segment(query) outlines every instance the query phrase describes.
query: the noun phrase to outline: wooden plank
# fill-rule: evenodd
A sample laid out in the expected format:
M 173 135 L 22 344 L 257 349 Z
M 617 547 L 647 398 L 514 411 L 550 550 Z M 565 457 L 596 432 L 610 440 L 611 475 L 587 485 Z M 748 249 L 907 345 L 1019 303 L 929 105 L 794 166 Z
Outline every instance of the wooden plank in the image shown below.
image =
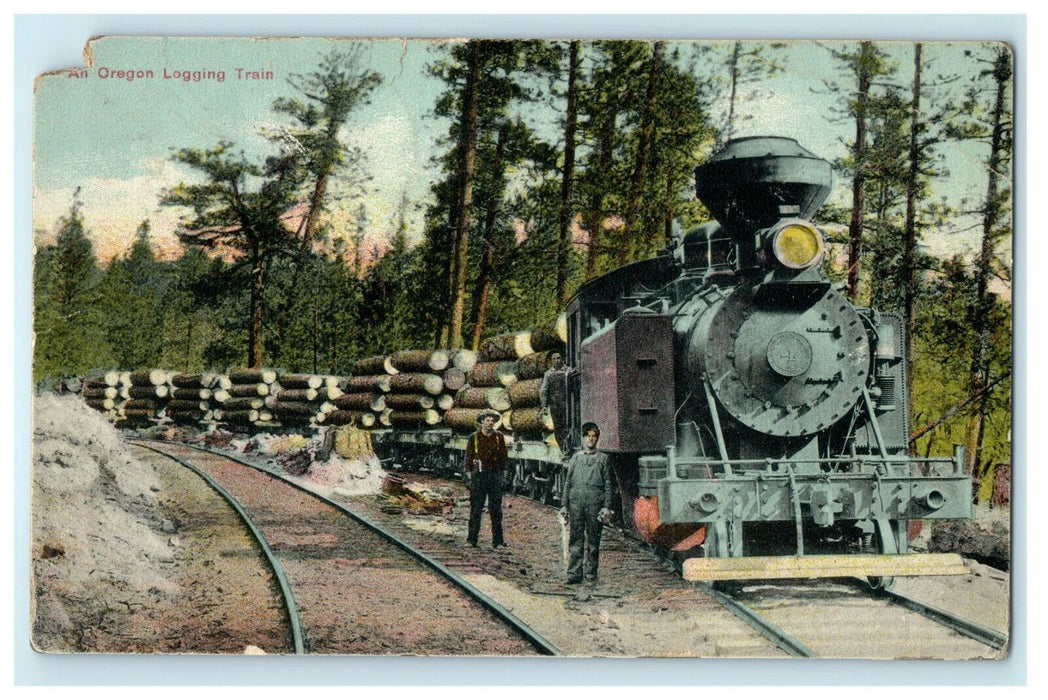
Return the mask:
M 828 555 L 713 558 L 693 558 L 685 560 L 683 566 L 683 579 L 697 581 L 796 578 L 832 578 L 836 577 L 962 575 L 970 573 L 958 554 L 952 553 L 897 555 Z

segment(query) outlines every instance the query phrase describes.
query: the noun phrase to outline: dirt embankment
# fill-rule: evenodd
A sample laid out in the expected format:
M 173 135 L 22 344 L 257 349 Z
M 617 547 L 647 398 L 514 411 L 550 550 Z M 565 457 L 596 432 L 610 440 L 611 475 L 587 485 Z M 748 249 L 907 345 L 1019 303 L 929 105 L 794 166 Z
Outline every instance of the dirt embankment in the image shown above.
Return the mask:
M 970 521 L 937 521 L 930 528 L 926 546 L 928 552 L 956 552 L 965 557 L 1004 571 L 1010 570 L 1010 510 L 1006 508 L 993 509 L 977 506 L 975 519 Z
M 45 394 L 35 399 L 31 504 L 31 641 L 36 650 L 50 652 L 154 652 L 249 653 L 280 648 L 279 640 L 270 640 L 261 615 L 244 613 L 236 604 L 244 599 L 264 600 L 269 594 L 269 574 L 231 556 L 231 551 L 252 551 L 237 517 L 198 477 L 172 463 L 140 457 L 109 422 L 76 396 Z M 364 454 L 350 459 L 333 451 L 324 462 L 307 461 L 303 479 L 322 491 L 345 495 L 377 492 L 385 475 L 376 458 Z M 260 436 L 227 447 L 244 452 L 313 453 L 321 447 L 314 438 Z M 346 454 L 346 446 L 336 443 L 335 450 Z
M 175 523 L 165 518 L 157 497 L 162 483 L 152 467 L 132 457 L 118 432 L 98 413 L 73 396 L 44 395 L 35 399 L 31 507 L 32 514 L 31 543 L 33 597 L 31 607 L 33 644 L 38 650 L 57 651 L 98 650 L 93 637 L 103 634 L 109 619 L 148 600 L 178 595 L 180 587 L 169 577 L 178 547 Z

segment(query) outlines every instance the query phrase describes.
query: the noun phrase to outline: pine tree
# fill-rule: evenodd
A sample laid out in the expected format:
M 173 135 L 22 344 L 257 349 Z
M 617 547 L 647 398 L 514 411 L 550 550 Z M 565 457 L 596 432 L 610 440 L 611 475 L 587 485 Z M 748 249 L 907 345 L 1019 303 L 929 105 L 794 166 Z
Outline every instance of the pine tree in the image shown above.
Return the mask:
M 292 74 L 288 81 L 298 95 L 278 98 L 272 107 L 277 113 L 289 115 L 293 122 L 293 126 L 269 136 L 282 145 L 283 149 L 299 157 L 309 178 L 302 178 L 303 183 L 310 182 L 306 210 L 300 221 L 297 232 L 303 252 L 311 249 L 332 179 L 341 171 L 350 171 L 350 177 L 344 185 L 359 190 L 366 178 L 362 170 L 363 151 L 349 147 L 340 133 L 352 111 L 368 103 L 370 95 L 382 82 L 381 75 L 362 66 L 364 48 L 363 44 L 354 44 L 348 49 L 336 49 L 323 56 L 316 70 L 306 74 Z
M 99 321 L 99 285 L 101 276 L 91 239 L 87 236 L 78 187 L 68 213 L 59 219 L 55 245 L 39 249 L 34 262 L 34 327 L 35 335 L 33 375 L 37 378 L 83 373 L 89 369 L 109 363 L 112 358 Z
M 161 205 L 183 207 L 192 210 L 193 215 L 182 217 L 178 237 L 186 244 L 212 250 L 226 248 L 237 252 L 240 257 L 234 269 L 242 267 L 249 271 L 249 298 L 247 366 L 257 368 L 262 366 L 262 341 L 264 318 L 264 299 L 270 266 L 275 257 L 293 252 L 293 236 L 284 223 L 283 216 L 291 208 L 299 183 L 293 178 L 294 160 L 286 157 L 270 157 L 264 167 L 249 161 L 243 154 L 231 153 L 232 143 L 223 141 L 212 149 L 181 149 L 175 153 L 174 159 L 199 171 L 207 179 L 204 184 L 180 184 L 161 195 Z M 253 190 L 254 181 L 260 182 Z
M 986 160 L 987 180 L 986 193 L 981 213 L 982 236 L 980 250 L 975 262 L 976 294 L 976 311 L 973 321 L 976 337 L 972 355 L 969 384 L 971 393 L 981 395 L 969 420 L 967 440 L 969 467 L 977 478 L 986 469 L 982 456 L 987 417 L 990 412 L 991 392 L 987 390 L 990 371 L 991 339 L 996 329 L 994 314 L 996 295 L 990 290 L 990 282 L 999 263 L 998 250 L 1010 232 L 1012 126 L 1009 107 L 1012 87 L 1012 56 L 1006 47 L 1000 46 L 993 50 L 991 59 L 980 59 L 990 65 L 978 77 L 988 81 L 992 103 L 983 105 L 988 111 L 978 108 L 985 88 L 981 85 L 974 86 L 969 94 L 969 104 L 976 108 L 972 113 L 977 119 L 966 123 L 966 137 L 982 139 L 989 146 Z M 981 111 L 986 119 L 978 120 Z

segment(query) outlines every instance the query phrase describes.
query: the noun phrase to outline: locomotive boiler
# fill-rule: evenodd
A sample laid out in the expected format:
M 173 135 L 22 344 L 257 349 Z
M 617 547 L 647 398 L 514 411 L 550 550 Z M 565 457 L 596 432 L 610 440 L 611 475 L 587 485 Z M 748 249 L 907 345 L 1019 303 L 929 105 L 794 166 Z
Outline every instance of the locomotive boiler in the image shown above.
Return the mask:
M 908 521 L 971 517 L 971 486 L 960 447 L 951 458 L 911 458 L 908 451 L 907 349 L 902 318 L 853 305 L 824 272 L 825 237 L 811 219 L 831 191 L 832 167 L 788 138 L 758 137 L 734 140 L 696 171 L 697 194 L 716 219 L 679 236 L 664 253 L 587 282 L 568 305 L 569 413 L 573 427 L 592 420 L 602 427 L 601 449 L 612 454 L 622 499 L 625 524 L 656 545 L 699 555 L 685 561 L 685 575 L 694 580 L 853 574 L 876 577 L 922 573 L 959 573 L 957 556 L 908 554 Z

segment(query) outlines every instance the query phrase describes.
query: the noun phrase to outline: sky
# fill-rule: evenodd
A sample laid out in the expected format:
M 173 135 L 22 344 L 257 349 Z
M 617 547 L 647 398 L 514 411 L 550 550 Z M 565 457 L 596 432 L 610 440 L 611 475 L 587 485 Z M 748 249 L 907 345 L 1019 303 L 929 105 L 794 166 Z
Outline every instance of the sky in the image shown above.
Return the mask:
M 276 98 L 295 94 L 287 78 L 310 70 L 340 40 L 307 38 L 292 39 L 111 37 L 90 42 L 88 70 L 55 71 L 38 79 L 35 94 L 34 230 L 39 244 L 53 242 L 59 218 L 67 213 L 77 187 L 87 226 L 102 260 L 127 252 L 139 222 L 150 220 L 154 245 L 163 256 L 177 256 L 176 220 L 186 211 L 158 205 L 160 191 L 197 174 L 170 159 L 174 148 L 208 148 L 226 139 L 257 159 L 273 149 L 261 134 L 287 122 L 270 108 Z M 417 240 L 422 229 L 422 206 L 430 200 L 430 185 L 440 175 L 432 163 L 437 140 L 447 132 L 447 122 L 432 116 L 431 109 L 444 84 L 426 73 L 426 66 L 441 57 L 443 41 L 386 39 L 363 41 L 362 62 L 384 76 L 370 103 L 353 112 L 343 132 L 346 142 L 365 150 L 371 181 L 363 200 L 345 202 L 343 212 L 334 214 L 337 228 L 352 228 L 353 213 L 362 201 L 372 225 L 368 244 L 383 244 L 403 194 L 416 206 L 409 213 L 410 234 Z M 743 87 L 739 109 L 746 119 L 737 126 L 735 136 L 780 135 L 791 136 L 817 155 L 832 160 L 842 157 L 855 128 L 851 120 L 829 120 L 840 99 L 826 90 L 826 81 L 847 80 L 827 47 L 845 45 L 796 41 L 773 53 L 786 69 L 764 82 Z M 983 146 L 973 144 L 948 148 L 950 176 L 935 185 L 951 203 L 978 202 L 986 188 Z M 935 67 L 924 75 L 929 82 L 935 73 L 961 73 L 965 80 L 978 68 L 963 55 L 972 43 L 928 43 L 924 55 Z M 960 221 L 961 234 L 936 233 L 927 237 L 927 245 L 942 254 L 971 253 L 977 249 L 979 233 L 973 221 Z M 912 69 L 912 43 L 880 43 L 900 66 L 898 81 L 905 86 Z M 845 205 L 851 200 L 847 182 L 839 178 L 832 200 Z M 732 41 L 704 42 L 726 56 Z M 713 105 L 723 111 L 724 101 Z
M 54 233 L 56 219 L 68 212 L 75 189 L 80 186 L 86 224 L 96 238 L 102 258 L 126 250 L 139 221 L 150 219 L 155 243 L 162 251 L 175 246 L 174 230 L 180 210 L 158 205 L 159 192 L 195 174 L 170 159 L 174 148 L 210 148 L 222 140 L 231 141 L 253 158 L 273 151 L 261 132 L 287 123 L 270 109 L 276 98 L 295 94 L 287 81 L 293 74 L 307 72 L 338 42 L 324 39 L 300 39 L 114 38 L 91 42 L 92 67 L 84 78 L 63 71 L 43 77 L 36 90 L 35 179 L 34 229 Z M 422 68 L 438 56 L 427 42 L 365 41 L 363 59 L 385 79 L 369 104 L 353 112 L 344 131 L 347 142 L 365 150 L 372 181 L 366 203 L 370 219 L 384 229 L 404 191 L 416 202 L 425 196 L 429 184 L 423 173 L 434 141 L 443 127 L 435 119 L 425 119 L 425 105 L 432 105 L 441 87 L 438 81 L 426 77 Z

